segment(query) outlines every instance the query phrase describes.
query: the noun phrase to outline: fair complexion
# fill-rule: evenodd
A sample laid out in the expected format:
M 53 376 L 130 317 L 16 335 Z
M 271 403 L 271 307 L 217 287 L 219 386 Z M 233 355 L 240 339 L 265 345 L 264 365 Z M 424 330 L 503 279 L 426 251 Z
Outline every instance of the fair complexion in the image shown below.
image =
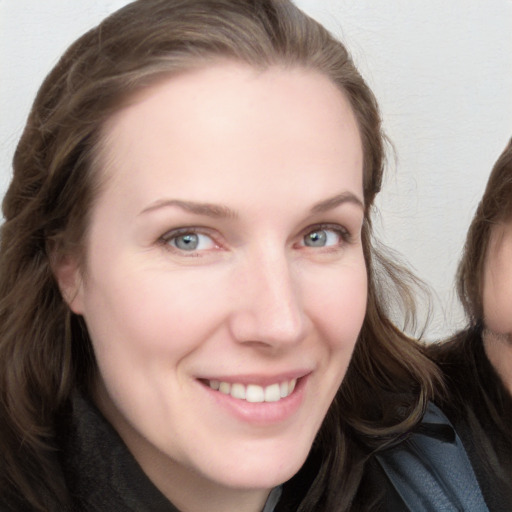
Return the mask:
M 484 267 L 483 303 L 485 328 L 484 333 L 484 347 L 488 358 L 508 390 L 512 395 L 512 222 L 496 224 L 492 229 Z
M 154 484 L 183 512 L 261 511 L 270 489 L 292 477 L 302 465 L 345 374 L 366 312 L 367 279 L 361 239 L 363 217 L 362 148 L 355 117 L 345 96 L 324 76 L 310 70 L 272 67 L 262 72 L 237 63 L 224 62 L 169 78 L 144 91 L 106 123 L 103 156 L 104 186 L 92 209 L 83 269 L 68 260 L 57 272 L 60 285 L 73 311 L 85 318 L 100 371 L 94 399 Z

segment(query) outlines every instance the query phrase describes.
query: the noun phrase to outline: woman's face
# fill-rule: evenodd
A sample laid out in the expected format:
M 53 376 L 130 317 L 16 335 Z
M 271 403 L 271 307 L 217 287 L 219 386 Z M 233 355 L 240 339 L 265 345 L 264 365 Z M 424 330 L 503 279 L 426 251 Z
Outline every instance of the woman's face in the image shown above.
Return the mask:
M 303 463 L 347 369 L 366 311 L 367 279 L 360 234 L 363 220 L 362 149 L 355 118 L 346 99 L 326 77 L 311 71 L 275 67 L 261 72 L 239 64 L 225 62 L 168 79 L 146 90 L 110 120 L 104 130 L 105 146 L 102 161 L 106 183 L 92 209 L 84 269 L 62 270 L 60 279 L 73 311 L 85 317 L 99 368 L 95 399 L 151 479 L 174 501 L 206 487 L 266 490 L 290 478 Z
M 484 345 L 487 356 L 509 391 L 512 395 L 512 221 L 495 225 L 492 229 L 486 256 L 484 268 L 483 291 L 483 306 L 485 330 L 484 335 Z
M 495 224 L 492 229 L 487 251 L 484 268 L 483 291 L 483 305 L 485 326 L 492 331 L 501 334 L 512 334 L 512 222 Z

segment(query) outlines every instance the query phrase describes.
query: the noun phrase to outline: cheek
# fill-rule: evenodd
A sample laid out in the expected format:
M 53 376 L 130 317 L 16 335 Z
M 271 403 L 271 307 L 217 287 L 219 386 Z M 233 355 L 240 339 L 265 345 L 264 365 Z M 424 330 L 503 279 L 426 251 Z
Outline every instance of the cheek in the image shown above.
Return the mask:
M 310 314 L 322 335 L 324 339 L 328 341 L 332 349 L 336 350 L 340 349 L 345 353 L 352 350 L 356 342 L 366 313 L 367 297 L 367 275 L 364 263 L 339 272 L 333 272 L 329 275 L 322 278 L 309 296 Z
M 512 333 L 512 240 L 508 236 L 502 243 L 494 246 L 490 246 L 490 255 L 487 259 L 485 266 L 482 298 L 483 302 L 484 316 L 484 323 L 489 330 L 499 333 Z
M 486 272 L 484 280 L 483 297 L 484 321 L 486 327 L 495 332 L 500 333 L 512 332 L 512 273 L 510 268 L 507 272 L 499 273 L 494 269 L 489 270 L 491 271 Z
M 365 316 L 367 303 L 367 275 L 364 263 L 360 265 L 353 266 L 346 272 L 332 273 L 329 278 L 323 280 L 324 285 L 317 287 L 316 292 L 311 294 L 309 314 L 313 321 L 321 341 L 316 347 L 325 355 L 325 363 L 321 369 L 321 383 L 324 387 L 323 397 L 317 397 L 318 403 L 321 407 L 321 413 L 319 417 L 318 428 L 323 420 L 345 376 L 352 357 Z
M 134 367 L 139 367 L 143 361 L 153 363 L 166 360 L 160 358 L 165 355 L 172 355 L 174 359 L 182 357 L 202 343 L 216 326 L 221 314 L 217 301 L 210 300 L 218 287 L 213 275 L 208 281 L 191 273 L 173 273 L 153 275 L 149 272 L 138 272 L 132 269 L 132 272 L 114 273 L 99 278 L 86 294 L 86 321 L 93 343 L 98 358 L 132 360 Z M 131 279 L 125 279 L 125 275 L 130 275 Z

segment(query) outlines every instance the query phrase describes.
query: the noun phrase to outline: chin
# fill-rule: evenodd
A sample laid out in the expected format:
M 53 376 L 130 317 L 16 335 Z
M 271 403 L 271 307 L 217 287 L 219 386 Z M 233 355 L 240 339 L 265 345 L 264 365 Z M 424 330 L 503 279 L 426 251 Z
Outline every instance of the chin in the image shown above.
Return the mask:
M 236 489 L 271 489 L 284 483 L 292 478 L 301 468 L 302 464 L 284 467 L 279 467 L 277 464 L 271 467 L 259 468 L 254 472 L 254 468 L 241 469 L 240 473 L 235 476 L 227 477 L 222 483 L 224 486 Z
M 236 464 L 230 464 L 230 467 L 219 467 L 215 469 L 210 466 L 208 472 L 218 483 L 226 487 L 237 489 L 270 489 L 284 483 L 292 478 L 302 467 L 307 457 L 309 450 L 298 450 L 296 448 L 290 453 L 286 453 L 278 449 L 266 457 L 261 452 L 258 457 L 245 456 L 238 456 Z

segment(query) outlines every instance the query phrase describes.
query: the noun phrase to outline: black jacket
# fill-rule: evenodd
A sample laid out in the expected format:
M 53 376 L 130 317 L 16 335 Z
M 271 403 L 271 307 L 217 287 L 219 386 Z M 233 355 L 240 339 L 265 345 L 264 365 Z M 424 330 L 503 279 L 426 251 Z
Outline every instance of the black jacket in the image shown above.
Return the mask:
M 481 328 L 477 327 L 460 333 L 448 342 L 430 347 L 431 354 L 438 363 L 444 374 L 448 389 L 448 396 L 441 394 L 437 402 L 455 427 L 462 441 L 470 459 L 490 512 L 512 512 L 512 399 L 487 358 L 483 347 Z

